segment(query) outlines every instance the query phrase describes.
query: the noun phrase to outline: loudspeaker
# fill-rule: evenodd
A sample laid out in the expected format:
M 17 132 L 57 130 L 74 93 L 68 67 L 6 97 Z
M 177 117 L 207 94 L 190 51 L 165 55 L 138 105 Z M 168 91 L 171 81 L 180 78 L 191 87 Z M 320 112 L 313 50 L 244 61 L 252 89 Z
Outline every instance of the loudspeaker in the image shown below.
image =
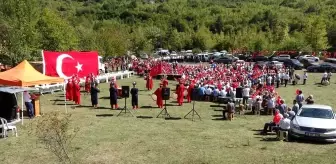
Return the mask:
M 130 91 L 130 87 L 128 86 L 122 86 L 122 97 L 124 98 L 128 98 L 129 96 Z
M 162 88 L 162 99 L 165 100 L 169 100 L 170 98 L 170 88 Z
M 198 88 L 193 88 L 191 96 L 191 100 L 193 101 L 197 101 L 199 96 L 198 95 Z
M 242 93 L 243 89 L 242 87 L 238 87 L 237 89 L 236 87 L 236 98 L 243 98 L 243 97 Z

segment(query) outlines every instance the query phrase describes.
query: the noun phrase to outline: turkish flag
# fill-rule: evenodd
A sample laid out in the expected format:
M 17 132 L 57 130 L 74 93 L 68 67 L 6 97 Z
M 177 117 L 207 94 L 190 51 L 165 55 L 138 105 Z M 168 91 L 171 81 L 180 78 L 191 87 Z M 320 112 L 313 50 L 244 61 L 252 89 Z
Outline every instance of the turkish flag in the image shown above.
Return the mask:
M 151 68 L 150 72 L 150 76 L 152 76 L 153 77 L 158 75 L 162 73 L 162 64 L 160 63 L 155 66 Z
M 74 75 L 78 75 L 78 77 L 83 78 L 92 73 L 95 75 L 97 75 L 99 71 L 98 62 L 98 52 L 93 51 L 87 52 L 79 52 L 75 51 L 63 52 L 58 52 L 42 51 L 43 63 L 44 68 L 43 70 L 45 75 L 64 78 L 67 79 L 71 78 Z

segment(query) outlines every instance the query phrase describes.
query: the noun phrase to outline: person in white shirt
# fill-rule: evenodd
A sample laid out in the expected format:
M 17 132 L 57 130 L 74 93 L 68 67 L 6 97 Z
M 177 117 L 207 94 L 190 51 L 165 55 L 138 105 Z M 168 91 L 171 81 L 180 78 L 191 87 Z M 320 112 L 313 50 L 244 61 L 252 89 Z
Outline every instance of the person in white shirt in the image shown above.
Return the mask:
M 281 131 L 288 131 L 290 128 L 290 124 L 291 120 L 289 118 L 289 114 L 285 113 L 284 116 L 284 117 L 280 122 L 279 127 Z
M 227 94 L 224 88 L 223 87 L 219 93 L 220 97 L 222 98 L 226 97 L 226 93 Z
M 206 90 L 205 91 L 206 97 L 206 101 L 209 101 L 212 94 L 212 89 L 208 86 Z
M 250 88 L 246 86 L 247 87 L 243 88 L 242 92 L 243 100 L 243 104 L 246 105 L 248 100 L 250 96 Z
M 321 84 L 324 84 L 322 83 L 326 81 L 328 76 L 327 72 L 324 72 L 324 73 L 321 80 Z
M 23 97 L 25 104 L 28 114 L 29 117 L 32 118 L 34 117 L 34 111 L 32 101 L 32 96 L 26 91 L 24 91 L 23 96 Z
M 290 78 L 288 73 L 285 73 L 284 77 L 284 81 L 285 87 L 287 86 L 289 79 Z
M 303 77 L 303 85 L 307 84 L 306 83 L 306 81 L 308 77 L 307 71 L 305 71 Z
M 273 97 L 271 98 L 267 101 L 267 106 L 268 110 L 267 113 L 268 115 L 272 115 L 272 112 L 274 112 L 275 106 L 275 98 Z
M 268 76 L 267 79 L 267 85 L 271 85 L 272 81 L 272 76 Z

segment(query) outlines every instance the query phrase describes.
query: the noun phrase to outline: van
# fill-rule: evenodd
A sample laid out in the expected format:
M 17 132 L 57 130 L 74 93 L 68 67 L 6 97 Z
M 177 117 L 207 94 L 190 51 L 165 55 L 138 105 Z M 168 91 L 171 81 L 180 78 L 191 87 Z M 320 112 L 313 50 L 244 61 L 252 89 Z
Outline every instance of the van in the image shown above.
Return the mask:
M 207 54 L 198 54 L 197 56 L 198 60 L 204 62 L 208 62 L 209 60 L 209 55 Z

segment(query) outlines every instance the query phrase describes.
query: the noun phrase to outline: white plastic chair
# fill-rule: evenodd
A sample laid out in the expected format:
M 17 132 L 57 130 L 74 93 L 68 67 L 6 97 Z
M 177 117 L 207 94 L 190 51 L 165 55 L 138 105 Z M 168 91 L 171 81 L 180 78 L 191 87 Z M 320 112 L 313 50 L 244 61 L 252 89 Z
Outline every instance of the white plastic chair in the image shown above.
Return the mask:
M 7 120 L 3 118 L 0 118 L 1 123 L 2 127 L 2 131 L 1 135 L 3 138 L 7 137 L 7 131 L 9 130 L 13 131 L 12 132 L 14 136 L 14 132 L 16 137 L 18 136 L 17 133 L 17 129 L 15 125 L 8 125 Z

